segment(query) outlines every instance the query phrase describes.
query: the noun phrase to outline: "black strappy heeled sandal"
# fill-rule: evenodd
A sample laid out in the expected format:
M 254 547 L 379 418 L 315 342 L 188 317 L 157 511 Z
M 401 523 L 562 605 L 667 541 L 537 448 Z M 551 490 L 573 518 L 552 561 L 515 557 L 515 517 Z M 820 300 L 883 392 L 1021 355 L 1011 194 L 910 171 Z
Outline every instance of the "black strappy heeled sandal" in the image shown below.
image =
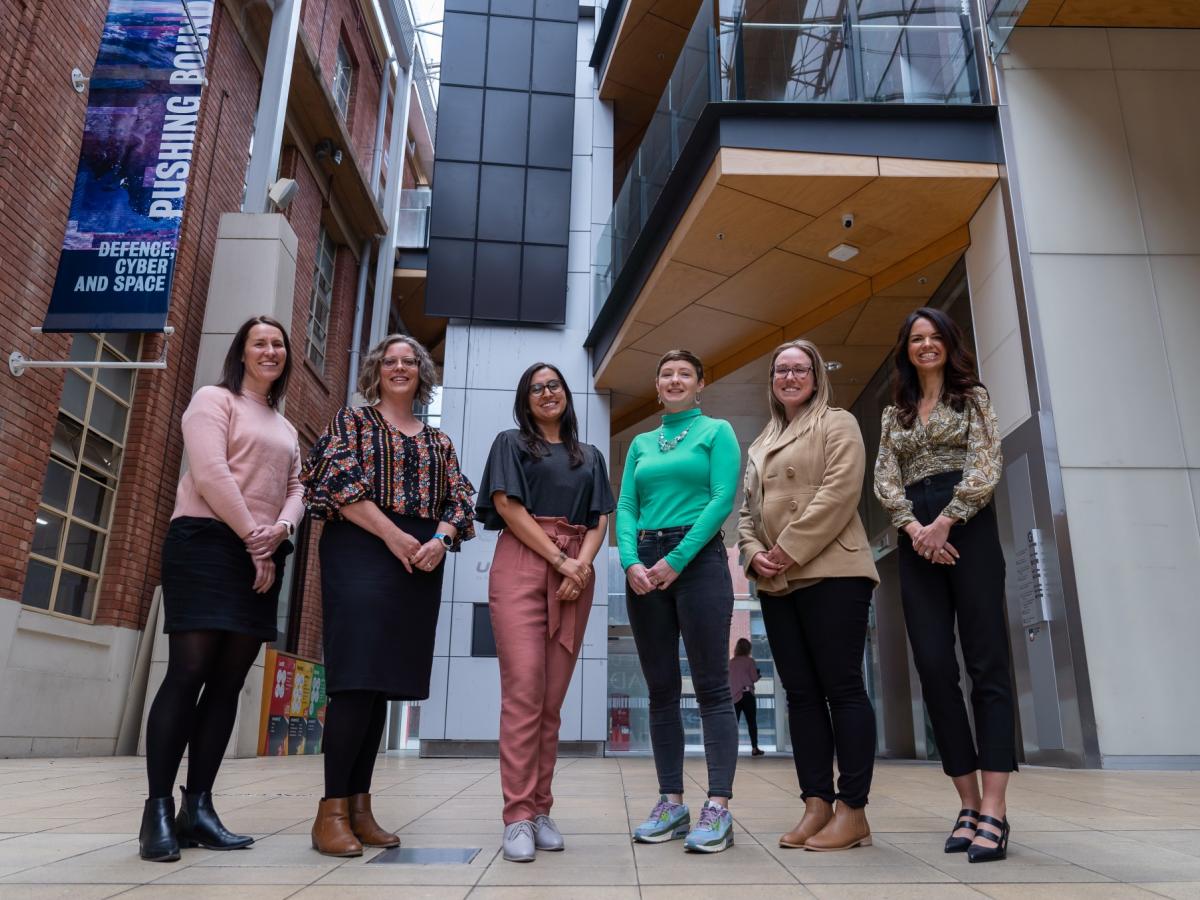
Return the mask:
M 951 835 L 947 838 L 944 847 L 944 853 L 957 853 L 966 852 L 972 843 L 974 837 L 955 837 L 953 832 L 967 827 L 973 831 L 978 827 L 976 822 L 967 821 L 968 817 L 978 820 L 980 814 L 977 810 L 963 808 L 959 813 L 957 821 L 952 829 Z
M 982 815 L 978 817 L 977 836 L 996 842 L 996 847 L 983 847 L 973 843 L 967 850 L 968 860 L 971 863 L 1002 860 L 1006 858 L 1007 850 L 1010 834 L 1010 826 L 1006 816 L 1002 821 L 990 816 Z M 987 828 L 981 827 L 985 825 L 994 826 L 1000 829 L 999 833 Z

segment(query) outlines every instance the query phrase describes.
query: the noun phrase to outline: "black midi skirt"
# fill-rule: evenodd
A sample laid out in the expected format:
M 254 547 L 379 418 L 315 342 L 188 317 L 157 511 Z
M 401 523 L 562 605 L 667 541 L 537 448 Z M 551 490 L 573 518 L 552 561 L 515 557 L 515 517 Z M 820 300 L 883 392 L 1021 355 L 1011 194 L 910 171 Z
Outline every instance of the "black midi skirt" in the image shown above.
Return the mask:
M 277 640 L 277 608 L 286 556 L 294 549 L 289 541 L 283 541 L 275 553 L 276 577 L 270 589 L 261 595 L 253 590 L 255 571 L 253 561 L 243 542 L 230 527 L 218 519 L 202 517 L 179 517 L 171 521 L 164 543 L 162 559 L 162 577 L 165 633 L 197 630 L 220 630 L 252 635 L 266 641 Z
M 323 639 L 328 693 L 356 690 L 381 692 L 393 700 L 420 700 L 428 698 L 435 634 L 440 602 L 444 563 L 430 573 L 415 569 L 410 574 L 382 540 L 349 521 L 330 521 L 325 524 L 319 544 L 323 606 Z M 439 522 L 384 512 L 399 527 L 423 543 L 432 537 Z

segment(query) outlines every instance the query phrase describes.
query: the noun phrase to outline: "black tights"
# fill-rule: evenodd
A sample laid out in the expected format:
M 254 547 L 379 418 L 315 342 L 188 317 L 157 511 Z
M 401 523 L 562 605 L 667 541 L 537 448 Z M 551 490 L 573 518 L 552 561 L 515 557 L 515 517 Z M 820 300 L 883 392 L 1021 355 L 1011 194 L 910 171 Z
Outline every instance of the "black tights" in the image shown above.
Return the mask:
M 384 694 L 372 691 L 355 690 L 339 692 L 330 696 L 327 708 L 323 744 L 326 798 L 341 798 L 370 792 L 371 780 L 383 733 L 388 703 Z
M 236 718 L 238 695 L 263 642 L 259 637 L 226 631 L 196 630 L 170 634 L 167 672 L 154 700 L 148 717 L 146 743 L 149 796 L 155 798 L 172 796 L 174 783 L 185 747 L 190 751 L 186 785 L 188 792 L 211 791 Z

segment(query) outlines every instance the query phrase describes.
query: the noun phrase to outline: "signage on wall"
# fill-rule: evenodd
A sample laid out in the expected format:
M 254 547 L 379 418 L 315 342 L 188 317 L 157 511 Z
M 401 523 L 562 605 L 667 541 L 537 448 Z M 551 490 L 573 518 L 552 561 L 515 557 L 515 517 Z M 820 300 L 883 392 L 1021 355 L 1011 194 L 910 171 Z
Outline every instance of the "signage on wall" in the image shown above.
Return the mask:
M 214 3 L 209 0 L 110 0 L 99 50 L 91 76 L 83 139 L 60 262 L 43 331 L 162 331 L 166 323 L 177 247 L 191 169 Z
M 325 688 L 325 668 L 323 664 L 274 650 L 266 652 L 263 697 L 260 724 L 258 754 L 276 756 L 320 754 L 328 698 Z

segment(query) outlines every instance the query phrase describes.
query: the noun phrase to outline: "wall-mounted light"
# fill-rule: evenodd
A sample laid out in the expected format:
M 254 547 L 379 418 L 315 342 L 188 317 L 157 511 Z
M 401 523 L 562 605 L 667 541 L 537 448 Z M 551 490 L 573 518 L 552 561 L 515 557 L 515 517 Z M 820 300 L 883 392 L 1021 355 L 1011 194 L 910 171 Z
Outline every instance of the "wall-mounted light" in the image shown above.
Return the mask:
M 340 165 L 343 158 L 343 151 L 335 146 L 331 139 L 325 138 L 318 142 L 314 147 L 314 152 L 318 161 L 328 159 L 335 165 Z
M 284 177 L 275 181 L 268 190 L 268 197 L 278 211 L 283 211 L 292 201 L 300 190 L 296 180 Z

